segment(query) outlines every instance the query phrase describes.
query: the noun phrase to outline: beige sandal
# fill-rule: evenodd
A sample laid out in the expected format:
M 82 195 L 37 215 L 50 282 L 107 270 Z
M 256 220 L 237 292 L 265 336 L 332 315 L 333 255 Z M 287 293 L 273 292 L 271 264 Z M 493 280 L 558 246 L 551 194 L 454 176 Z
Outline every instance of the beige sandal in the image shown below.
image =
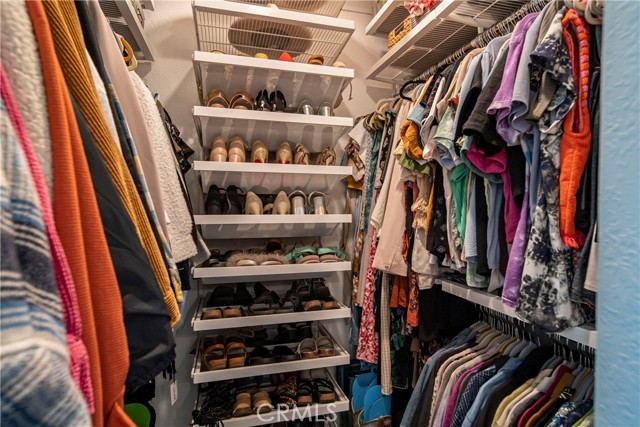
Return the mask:
M 316 339 L 316 344 L 319 357 L 328 357 L 335 356 L 335 344 L 332 338 L 325 336 L 321 336 Z
M 315 359 L 319 357 L 318 349 L 316 342 L 313 338 L 307 338 L 302 340 L 298 346 L 297 351 L 299 355 L 301 360 Z
M 336 164 L 336 153 L 333 147 L 329 146 L 316 156 L 316 165 L 333 166 Z
M 236 401 L 233 407 L 232 413 L 233 417 L 240 417 L 247 416 L 252 414 L 251 401 L 251 394 L 247 392 L 238 393 L 236 397 Z
M 271 413 L 273 406 L 269 394 L 265 391 L 259 391 L 254 393 L 252 397 L 253 410 L 253 414 L 260 414 Z

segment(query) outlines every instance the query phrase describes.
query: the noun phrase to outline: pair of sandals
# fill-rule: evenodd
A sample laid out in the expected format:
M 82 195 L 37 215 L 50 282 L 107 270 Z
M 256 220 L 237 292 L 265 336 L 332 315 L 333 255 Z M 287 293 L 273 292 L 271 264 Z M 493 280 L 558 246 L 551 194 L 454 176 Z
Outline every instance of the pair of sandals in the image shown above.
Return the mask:
M 227 143 L 222 136 L 216 136 L 212 142 L 212 146 L 209 158 L 210 161 L 223 162 L 246 162 L 246 146 L 244 140 L 239 136 L 232 137 Z
M 319 248 L 314 246 L 304 246 L 302 247 L 295 248 L 286 255 L 287 261 L 292 264 L 328 263 L 344 261 L 346 257 L 344 253 L 335 247 L 323 247 Z
M 286 299 L 297 301 L 298 311 L 314 311 L 336 309 L 340 307 L 335 299 L 333 299 L 324 279 L 317 278 L 310 281 L 305 279 L 293 281 L 291 288 L 287 292 Z
M 321 152 L 316 155 L 315 161 L 313 164 L 321 166 L 334 166 L 336 162 L 336 153 L 333 147 L 328 146 Z M 295 148 L 294 159 L 294 164 L 301 165 L 308 165 L 312 164 L 311 159 L 311 155 L 308 149 L 302 144 L 298 143 Z
M 289 313 L 295 312 L 295 302 L 287 299 L 280 299 L 276 292 L 268 289 L 262 283 L 258 282 L 254 285 L 254 290 L 256 297 L 249 307 L 249 315 L 263 315 Z
M 336 398 L 335 388 L 332 382 L 327 379 L 313 379 L 299 382 L 297 386 L 297 406 L 306 406 L 314 403 L 325 404 L 335 402 Z
M 321 336 L 316 339 L 309 338 L 302 340 L 298 346 L 297 352 L 301 360 L 305 360 L 336 356 L 336 352 L 335 347 L 335 343 L 331 337 L 327 336 Z
M 259 92 L 255 99 L 255 109 L 258 111 L 262 111 L 283 112 L 287 109 L 287 104 L 284 96 L 282 92 L 278 90 L 269 93 L 266 89 Z
M 205 201 L 205 210 L 207 215 L 239 215 L 244 212 L 245 204 L 245 196 L 244 191 L 235 185 L 231 185 L 225 189 L 220 188 L 215 184 L 210 186 L 207 193 L 207 197 Z
M 238 91 L 229 99 L 223 91 L 219 89 L 214 89 L 208 93 L 204 101 L 206 106 L 216 108 L 228 108 L 242 110 L 255 110 L 255 99 L 250 94 L 245 91 Z
M 318 191 L 314 191 L 307 196 L 302 190 L 294 190 L 289 196 L 292 207 L 292 213 L 298 215 L 311 214 L 320 215 L 324 215 L 328 213 L 327 208 L 327 197 L 325 193 Z
M 218 337 L 205 341 L 205 345 L 202 358 L 205 370 L 210 371 L 220 370 L 227 368 L 231 369 L 245 366 L 247 355 L 246 346 L 242 337 L 232 335 L 224 338 Z
M 273 409 L 272 402 L 268 392 L 264 391 L 257 391 L 253 392 L 241 392 L 237 394 L 235 403 L 232 412 L 233 417 L 242 417 L 254 414 L 263 414 L 270 413 Z
M 202 316 L 203 320 L 240 317 L 244 314 L 241 307 L 251 305 L 252 299 L 244 283 L 239 283 L 235 290 L 228 286 L 219 286 L 215 288 L 207 302 L 207 306 L 214 308 L 205 309 Z

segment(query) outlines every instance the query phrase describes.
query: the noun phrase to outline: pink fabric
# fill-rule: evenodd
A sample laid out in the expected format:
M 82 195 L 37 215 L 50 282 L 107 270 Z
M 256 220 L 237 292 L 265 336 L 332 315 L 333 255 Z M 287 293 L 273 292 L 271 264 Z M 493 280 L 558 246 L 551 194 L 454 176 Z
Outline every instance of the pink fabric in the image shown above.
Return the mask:
M 70 370 L 75 382 L 83 394 L 91 412 L 94 413 L 94 405 L 88 355 L 85 346 L 81 339 L 82 325 L 74 283 L 64 250 L 62 246 L 56 229 L 46 184 L 34 150 L 23 122 L 4 70 L 0 63 L 0 91 L 15 131 L 25 155 L 40 202 L 42 215 L 51 251 L 51 258 L 60 296 L 65 320 L 66 336 L 70 354 Z
M 374 279 L 375 270 L 372 265 L 377 246 L 377 230 L 372 225 L 370 234 L 371 238 L 370 262 L 367 268 L 367 274 L 363 300 L 362 315 L 359 333 L 358 346 L 356 357 L 360 360 L 376 364 L 378 363 L 379 345 L 379 338 L 375 331 L 375 315 L 374 308 L 375 304 L 374 295 L 374 290 L 375 286 Z
M 507 164 L 507 156 L 506 149 L 503 149 L 495 155 L 489 156 L 475 146 L 475 142 L 473 142 L 466 153 L 469 161 L 478 168 L 481 172 L 493 174 L 500 174 L 502 179 L 504 196 L 506 202 L 504 211 L 505 217 L 505 226 L 507 243 L 511 244 L 514 239 L 520 218 L 520 211 L 513 197 L 511 190 L 511 179 Z
M 454 388 L 449 398 L 443 422 L 443 427 L 450 427 L 455 411 L 457 400 L 458 395 L 460 391 L 460 387 L 464 379 L 468 376 L 473 373 L 486 364 L 486 362 L 481 362 L 472 368 L 466 371 L 459 377 L 454 386 Z

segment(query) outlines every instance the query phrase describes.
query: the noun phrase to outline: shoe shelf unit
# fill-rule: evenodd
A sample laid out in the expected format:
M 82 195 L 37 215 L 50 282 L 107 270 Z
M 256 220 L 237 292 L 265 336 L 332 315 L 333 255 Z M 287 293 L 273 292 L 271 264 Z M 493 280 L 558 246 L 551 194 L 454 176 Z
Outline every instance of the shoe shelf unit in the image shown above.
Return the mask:
M 191 323 L 194 331 L 198 332 L 258 326 L 274 325 L 288 323 L 319 321 L 349 318 L 351 314 L 349 308 L 338 302 L 340 308 L 334 309 L 262 315 L 254 315 L 231 318 L 212 319 L 202 320 L 203 312 L 208 309 L 204 296 L 200 301 Z
M 343 272 L 351 270 L 351 261 L 341 261 L 343 262 L 323 263 L 297 264 L 254 266 L 243 267 L 243 266 L 219 267 L 197 267 L 193 269 L 193 277 L 197 279 L 202 279 L 204 283 L 211 284 L 219 284 L 243 282 L 269 281 L 292 280 L 327 276 L 336 272 Z
M 380 35 L 385 37 L 399 25 L 403 20 L 409 16 L 409 13 L 406 9 L 402 0 L 386 0 L 385 2 L 374 16 L 370 22 L 366 27 L 365 32 L 368 35 Z
M 485 307 L 513 318 L 517 318 L 525 322 L 527 322 L 517 316 L 514 309 L 508 306 L 504 305 L 500 297 L 489 293 L 483 290 L 468 287 L 468 286 L 451 281 L 439 279 L 435 282 L 441 284 L 443 291 L 461 298 L 478 305 Z M 583 325 L 577 327 L 569 328 L 561 332 L 553 333 L 564 338 L 584 345 L 593 348 L 597 348 L 597 332 L 593 326 L 589 325 Z
M 205 239 L 271 238 L 286 237 L 305 237 L 331 235 L 340 224 L 346 224 L 352 222 L 352 216 L 348 214 L 306 215 L 270 215 L 194 215 L 195 223 L 200 225 Z
M 269 425 L 288 421 L 293 421 L 312 417 L 316 417 L 326 415 L 333 415 L 340 412 L 345 412 L 350 410 L 350 403 L 347 397 L 337 384 L 335 380 L 331 375 L 327 374 L 327 378 L 332 382 L 336 392 L 336 401 L 331 403 L 321 404 L 313 404 L 308 406 L 289 408 L 278 408 L 269 413 L 260 415 L 251 415 L 243 417 L 224 419 L 224 427 L 251 427 L 269 424 Z M 201 404 L 199 396 L 196 408 Z M 192 422 L 192 426 L 204 427 Z M 330 427 L 336 427 L 335 423 L 330 423 Z
M 226 140 L 235 135 L 241 136 L 248 144 L 257 139 L 262 140 L 270 151 L 276 151 L 278 145 L 285 140 L 292 143 L 303 142 L 312 153 L 320 152 L 329 145 L 333 145 L 337 139 L 354 125 L 353 118 L 301 114 L 281 112 L 258 111 L 211 107 L 195 106 L 193 110 L 194 119 L 202 147 L 210 148 L 212 139 L 220 134 Z
M 213 183 L 221 188 L 225 188 L 231 185 L 235 185 L 241 188 L 254 188 L 258 191 L 272 191 L 285 188 L 298 189 L 306 192 L 323 190 L 328 191 L 334 188 L 337 183 L 352 174 L 352 168 L 347 166 L 290 165 L 266 163 L 232 162 L 196 161 L 192 164 L 195 170 L 200 172 L 202 187 L 205 192 Z
M 418 75 L 445 58 L 452 52 L 476 38 L 479 28 L 487 28 L 504 19 L 525 4 L 529 0 L 441 0 L 434 8 L 423 15 L 415 27 L 398 42 L 378 61 L 368 71 L 366 78 L 400 85 L 405 81 Z M 395 2 L 388 0 L 389 6 L 385 11 L 386 3 L 370 24 L 370 28 L 381 27 L 384 18 L 389 19 L 394 13 L 390 10 Z
M 325 64 L 330 65 L 334 63 L 355 30 L 354 21 L 315 14 L 270 7 L 266 5 L 259 5 L 219 0 L 194 0 L 193 11 L 199 50 L 204 52 L 219 51 L 225 54 L 237 55 L 241 53 L 252 56 L 258 53 L 266 54 L 270 59 L 276 59 L 284 51 L 288 52 L 296 62 L 306 63 L 312 55 L 323 55 Z
M 199 173 L 204 193 L 212 184 L 224 189 L 231 185 L 261 193 L 295 190 L 330 192 L 342 180 L 351 174 L 351 168 L 342 166 L 300 165 L 245 162 L 244 163 L 206 161 L 213 137 L 222 136 L 226 142 L 233 136 L 242 137 L 249 149 L 256 139 L 262 140 L 272 154 L 283 141 L 290 141 L 293 150 L 296 143 L 303 143 L 313 156 L 336 143 L 339 138 L 355 124 L 353 118 L 211 107 L 204 106 L 203 98 L 212 90 L 219 89 L 230 98 L 240 90 L 255 96 L 262 90 L 283 92 L 289 111 L 295 110 L 302 101 L 308 101 L 315 110 L 324 102 L 334 105 L 341 93 L 354 77 L 353 69 L 332 66 L 355 29 L 355 22 L 336 18 L 344 2 L 314 2 L 294 0 L 274 0 L 275 8 L 267 6 L 260 0 L 194 0 L 192 6 L 198 46 L 192 58 L 201 104 L 194 106 L 192 112 L 202 147 L 202 160 L 194 161 L 194 170 Z M 191 377 L 195 384 L 337 366 L 349 363 L 350 355 L 337 342 L 335 356 L 208 371 L 203 370 L 201 344 L 207 330 L 222 333 L 230 330 L 300 322 L 318 322 L 351 317 L 350 309 L 338 301 L 338 309 L 270 314 L 203 320 L 202 315 L 208 304 L 204 290 L 208 285 L 282 281 L 327 277 L 350 271 L 351 261 L 328 263 L 192 268 L 192 277 L 199 280 L 200 302 L 190 325 L 200 337 Z M 208 242 L 218 241 L 228 245 L 232 240 L 241 249 L 250 239 L 313 237 L 334 234 L 341 225 L 352 222 L 349 214 L 321 215 L 195 215 L 195 221 Z M 335 389 L 337 402 L 294 409 L 278 409 L 269 414 L 278 422 L 349 410 L 349 400 L 332 378 Z M 252 415 L 224 420 L 226 427 L 249 427 L 273 423 L 269 417 Z M 323 55 L 325 65 L 306 64 L 312 55 Z M 276 60 L 283 50 L 292 55 L 294 62 Z M 254 58 L 255 53 L 265 53 L 270 59 Z M 287 345 L 295 350 L 297 343 Z
M 301 101 L 306 100 L 316 107 L 325 101 L 333 105 L 342 91 L 354 77 L 354 69 L 334 67 L 329 65 L 315 65 L 303 63 L 282 61 L 273 59 L 264 59 L 197 51 L 193 55 L 194 69 L 198 86 L 201 105 L 205 105 L 204 99 L 209 92 L 214 89 L 220 89 L 230 97 L 239 90 L 243 90 L 254 96 L 266 88 L 271 92 L 277 88 L 282 92 L 289 106 L 297 108 Z

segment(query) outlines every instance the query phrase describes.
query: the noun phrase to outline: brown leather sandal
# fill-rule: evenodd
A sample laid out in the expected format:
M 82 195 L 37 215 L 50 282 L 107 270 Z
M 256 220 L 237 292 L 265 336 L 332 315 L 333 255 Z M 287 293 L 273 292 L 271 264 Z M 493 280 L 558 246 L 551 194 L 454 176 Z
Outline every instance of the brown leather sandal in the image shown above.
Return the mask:
M 224 344 L 220 343 L 216 343 L 206 348 L 203 354 L 203 364 L 206 371 L 211 371 L 223 369 L 227 367 L 227 361 Z
M 212 308 L 214 309 L 210 309 L 204 310 L 202 317 L 203 320 L 218 319 L 222 318 L 223 316 L 222 310 L 218 308 Z
M 259 391 L 254 393 L 252 397 L 253 410 L 253 414 L 263 414 L 271 412 L 273 407 L 272 404 L 271 399 L 268 392 L 264 391 Z
M 229 318 L 242 317 L 242 311 L 240 308 L 236 307 L 227 307 L 222 310 L 222 317 L 225 318 Z
M 326 310 L 337 309 L 339 308 L 339 305 L 337 301 L 333 299 L 325 301 L 322 304 L 322 310 Z
M 318 300 L 311 300 L 303 303 L 304 312 L 305 311 L 317 311 L 322 309 L 323 308 L 322 303 Z
M 229 107 L 233 109 L 250 110 L 255 110 L 255 101 L 253 97 L 248 93 L 244 91 L 239 91 L 233 96 L 229 102 Z
M 227 363 L 229 368 L 237 368 L 245 366 L 247 355 L 247 351 L 244 343 L 236 342 L 230 342 L 226 347 L 226 353 Z
M 229 108 L 229 101 L 223 91 L 218 89 L 213 89 L 215 90 L 210 91 L 205 99 L 205 103 L 208 107 L 221 108 Z
M 331 337 L 325 336 L 320 336 L 315 340 L 318 354 L 319 357 L 328 357 L 335 356 L 336 351 L 335 350 L 335 344 Z
M 240 417 L 247 416 L 252 414 L 251 399 L 251 394 L 247 392 L 237 394 L 235 403 L 233 407 L 232 413 L 233 417 Z
M 299 355 L 302 360 L 315 359 L 319 357 L 318 349 L 316 342 L 313 338 L 308 338 L 303 340 L 302 340 L 298 346 L 297 351 Z

